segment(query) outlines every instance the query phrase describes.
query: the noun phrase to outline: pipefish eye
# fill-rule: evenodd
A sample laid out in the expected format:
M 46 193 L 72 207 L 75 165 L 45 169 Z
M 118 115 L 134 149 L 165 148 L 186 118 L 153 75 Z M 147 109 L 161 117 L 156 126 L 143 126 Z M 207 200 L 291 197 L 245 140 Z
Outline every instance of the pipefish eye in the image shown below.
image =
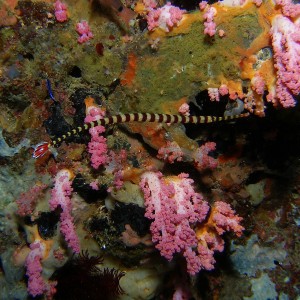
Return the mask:
M 124 8 L 125 7 L 121 6 L 117 9 L 119 11 L 117 12 L 122 12 Z

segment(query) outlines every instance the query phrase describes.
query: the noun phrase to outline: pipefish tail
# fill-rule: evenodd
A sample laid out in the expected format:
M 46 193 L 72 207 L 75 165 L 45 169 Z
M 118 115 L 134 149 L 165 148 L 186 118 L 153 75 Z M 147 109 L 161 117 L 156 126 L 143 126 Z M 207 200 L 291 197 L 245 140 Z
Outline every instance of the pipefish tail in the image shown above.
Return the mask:
M 61 136 L 55 139 L 50 142 L 42 142 L 36 145 L 33 152 L 33 158 L 37 158 L 41 157 L 51 150 L 51 148 L 59 146 L 63 141 L 70 137 L 74 135 L 79 134 L 90 129 L 96 126 L 104 126 L 114 124 L 126 123 L 133 122 L 143 122 L 164 123 L 177 124 L 175 123 L 190 124 L 206 124 L 215 122 L 228 121 L 240 118 L 248 117 L 250 113 L 238 114 L 240 115 L 226 116 L 217 117 L 215 116 L 195 116 L 173 115 L 169 114 L 149 113 L 127 113 L 123 114 L 119 114 L 102 118 L 72 129 Z

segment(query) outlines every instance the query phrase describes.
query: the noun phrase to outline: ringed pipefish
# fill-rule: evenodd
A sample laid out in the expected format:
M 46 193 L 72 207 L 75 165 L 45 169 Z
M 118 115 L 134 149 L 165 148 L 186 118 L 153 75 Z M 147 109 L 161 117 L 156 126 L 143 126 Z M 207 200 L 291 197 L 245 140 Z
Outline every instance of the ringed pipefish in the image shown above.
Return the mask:
M 249 113 L 244 113 L 236 115 L 228 116 L 192 116 L 178 115 L 155 113 L 123 113 L 102 118 L 72 129 L 59 137 L 58 137 L 50 142 L 42 142 L 36 145 L 33 152 L 33 158 L 38 158 L 44 155 L 54 147 L 58 147 L 61 143 L 69 137 L 83 132 L 88 130 L 93 127 L 98 126 L 104 126 L 114 124 L 126 123 L 133 122 L 144 122 L 163 123 L 174 124 L 178 123 L 187 124 L 189 123 L 194 124 L 204 124 L 223 121 L 228 121 L 249 116 Z M 51 81 L 47 80 L 47 86 L 50 96 L 53 101 L 57 102 L 54 98 L 51 88 L 50 82 Z

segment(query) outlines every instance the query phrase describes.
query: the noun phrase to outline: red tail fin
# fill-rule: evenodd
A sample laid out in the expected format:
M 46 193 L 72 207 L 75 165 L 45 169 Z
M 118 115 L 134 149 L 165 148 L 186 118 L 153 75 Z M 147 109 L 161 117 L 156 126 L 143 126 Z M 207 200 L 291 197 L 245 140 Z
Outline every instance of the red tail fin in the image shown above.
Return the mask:
M 43 156 L 49 149 L 49 143 L 47 142 L 42 142 L 38 144 L 34 147 L 33 156 L 32 154 L 33 158 L 38 158 Z

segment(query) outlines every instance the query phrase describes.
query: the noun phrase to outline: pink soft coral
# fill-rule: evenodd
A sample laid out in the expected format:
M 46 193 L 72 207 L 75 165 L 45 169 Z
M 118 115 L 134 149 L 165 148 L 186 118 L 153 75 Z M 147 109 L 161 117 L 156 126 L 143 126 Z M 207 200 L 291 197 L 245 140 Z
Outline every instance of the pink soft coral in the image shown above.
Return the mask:
M 170 2 L 166 2 L 168 3 L 164 6 L 160 8 L 156 9 L 151 9 L 148 14 L 147 17 L 148 28 L 150 31 L 159 28 L 167 32 L 169 32 L 173 27 L 178 26 L 179 23 L 182 18 L 185 11 L 180 9 L 180 8 L 173 6 Z
M 32 243 L 30 245 L 30 251 L 26 258 L 25 264 L 26 268 L 26 274 L 28 277 L 28 283 L 27 290 L 31 296 L 35 297 L 39 295 L 46 294 L 47 299 L 52 299 L 52 298 L 56 291 L 56 282 L 47 280 L 43 278 L 42 273 L 43 271 L 42 262 L 45 256 L 45 253 L 47 250 L 45 243 L 38 239 L 37 239 Z
M 81 44 L 86 42 L 93 38 L 93 33 L 92 33 L 88 24 L 87 21 L 82 21 L 76 24 L 76 32 L 81 36 L 78 39 L 78 43 L 80 43 Z
M 273 18 L 271 31 L 273 51 L 274 51 L 274 56 L 276 72 L 276 87 L 275 91 L 270 91 L 267 97 L 268 100 L 273 102 L 276 104 L 278 100 L 283 107 L 293 107 L 296 103 L 294 97 L 300 93 L 300 33 L 300 25 L 287 17 L 280 15 Z
M 140 185 L 144 193 L 146 209 L 146 217 L 153 220 L 150 228 L 152 235 L 152 241 L 156 243 L 156 247 L 166 259 L 171 260 L 176 252 L 181 252 L 187 261 L 187 271 L 191 274 L 197 273 L 201 267 L 201 259 L 194 250 L 197 245 L 197 240 L 195 232 L 192 228 L 194 223 L 202 222 L 205 218 L 209 209 L 208 203 L 204 201 L 201 195 L 195 192 L 192 186 L 193 180 L 188 178 L 187 174 L 182 174 L 177 177 L 163 178 L 161 173 L 147 172 L 142 175 L 142 179 Z
M 62 3 L 61 1 L 57 0 L 54 4 L 55 14 L 56 20 L 59 22 L 65 22 L 67 19 L 67 8 L 66 4 Z
M 174 163 L 176 161 L 193 161 L 196 167 L 200 171 L 207 169 L 214 169 L 218 163 L 216 159 L 208 154 L 216 149 L 216 143 L 212 142 L 207 142 L 192 152 L 186 149 L 182 148 L 174 141 L 168 141 L 165 145 L 159 148 L 157 156 L 160 159 L 162 159 L 170 163 Z
M 231 231 L 235 233 L 237 236 L 241 236 L 242 232 L 245 229 L 240 224 L 242 218 L 236 215 L 234 211 L 229 204 L 221 201 L 216 201 L 211 210 L 208 220 L 204 223 L 199 225 L 196 230 L 196 234 L 198 239 L 198 245 L 197 249 L 199 254 L 202 258 L 201 262 L 202 264 L 202 268 L 208 270 L 213 270 L 215 261 L 214 256 L 214 252 L 222 252 L 224 249 L 224 241 L 221 236 L 223 233 Z
M 146 210 L 145 216 L 153 221 L 150 226 L 150 230 L 152 234 L 152 240 L 155 244 L 161 255 L 171 261 L 175 253 L 181 253 L 185 258 L 187 262 L 187 272 L 193 275 L 203 269 L 210 270 L 214 268 L 214 251 L 222 252 L 224 248 L 224 241 L 220 236 L 226 231 L 233 231 L 239 236 L 241 235 L 243 228 L 239 223 L 243 219 L 237 216 L 228 204 L 221 202 L 216 202 L 211 212 L 207 221 L 205 221 L 209 211 L 209 207 L 206 201 L 204 201 L 202 195 L 194 191 L 193 185 L 193 180 L 188 178 L 188 175 L 183 173 L 178 176 L 168 177 L 164 178 L 161 173 L 147 172 L 142 175 L 140 186 L 144 194 Z M 198 229 L 194 231 L 195 226 Z
M 237 236 L 241 236 L 242 232 L 244 229 L 240 224 L 242 218 L 236 215 L 235 216 L 235 211 L 233 210 L 229 204 L 221 201 L 218 201 L 214 203 L 213 209 L 211 214 L 212 216 L 212 221 L 213 221 L 215 225 L 215 229 L 219 235 L 223 235 L 222 234 L 227 231 L 231 231 L 234 232 Z
M 70 248 L 76 253 L 80 253 L 80 245 L 78 237 L 76 233 L 72 215 L 71 214 L 72 208 L 72 204 L 70 196 L 71 196 L 73 189 L 71 185 L 71 179 L 72 175 L 69 170 L 66 169 L 59 171 L 55 178 L 55 182 L 54 187 L 51 192 L 51 198 L 49 202 L 51 210 L 53 210 L 60 206 L 62 211 L 60 215 L 60 229 L 66 240 Z
M 26 192 L 25 193 L 21 193 L 19 197 L 16 201 L 18 208 L 17 213 L 21 216 L 23 216 L 32 214 L 39 199 L 43 192 L 47 187 L 47 184 L 37 183 Z
M 209 152 L 216 150 L 216 143 L 212 142 L 207 142 L 201 146 L 194 151 L 192 155 L 193 158 L 196 166 L 199 171 L 202 171 L 206 169 L 215 169 L 218 163 L 216 159 L 209 155 Z
M 91 155 L 91 163 L 93 168 L 97 169 L 108 162 L 108 160 L 106 138 L 101 134 L 105 132 L 105 126 L 96 126 L 91 128 L 90 128 L 89 132 L 91 136 L 91 140 L 88 145 L 88 150 Z M 87 115 L 84 121 L 87 123 L 101 119 L 105 116 L 105 111 L 95 105 L 91 105 L 87 107 Z
M 291 18 L 295 18 L 299 17 L 300 13 L 300 5 L 299 3 L 295 4 L 292 0 L 275 0 L 275 3 L 280 6 L 281 6 L 282 11 L 284 16 L 291 17 Z M 295 2 L 297 2 L 296 0 Z
M 157 156 L 160 160 L 161 159 L 168 161 L 169 163 L 173 163 L 176 161 L 182 161 L 183 159 L 184 154 L 182 150 L 178 144 L 174 141 L 167 141 L 167 144 L 159 149 L 158 152 Z
M 220 101 L 220 97 L 219 90 L 218 88 L 208 88 L 208 94 L 211 101 L 215 101 L 219 102 Z
M 104 127 L 102 126 L 97 126 L 90 129 L 89 132 L 91 136 L 91 140 L 88 145 L 88 150 L 91 155 L 91 163 L 93 168 L 98 169 L 98 168 L 106 163 L 108 158 L 107 157 L 107 149 L 106 138 L 102 136 L 102 133 L 106 130 L 102 128 Z
M 210 36 L 214 36 L 216 32 L 216 24 L 214 21 L 214 17 L 217 13 L 216 9 L 213 7 L 208 7 L 203 16 L 204 20 L 205 18 L 204 27 L 204 34 L 206 34 Z
M 41 274 L 42 272 L 42 267 L 41 262 L 43 255 L 44 250 L 43 245 L 37 241 L 30 245 L 31 250 L 26 259 L 26 260 L 25 264 L 27 269 L 26 274 L 28 277 L 28 291 L 31 295 L 35 297 L 35 296 L 40 295 L 44 293 L 46 289 L 46 284 Z

